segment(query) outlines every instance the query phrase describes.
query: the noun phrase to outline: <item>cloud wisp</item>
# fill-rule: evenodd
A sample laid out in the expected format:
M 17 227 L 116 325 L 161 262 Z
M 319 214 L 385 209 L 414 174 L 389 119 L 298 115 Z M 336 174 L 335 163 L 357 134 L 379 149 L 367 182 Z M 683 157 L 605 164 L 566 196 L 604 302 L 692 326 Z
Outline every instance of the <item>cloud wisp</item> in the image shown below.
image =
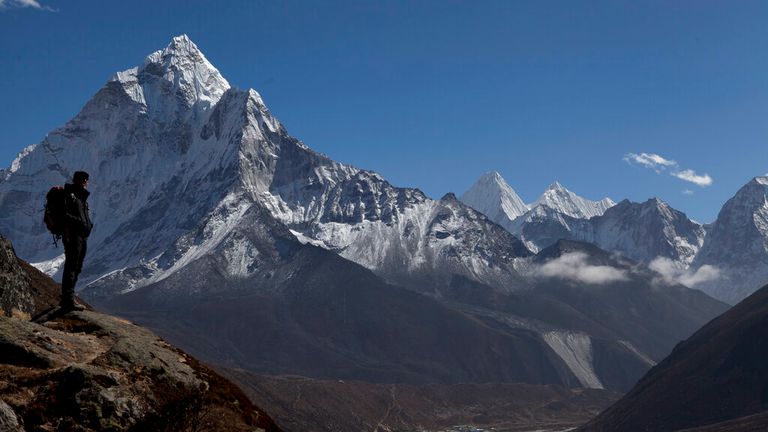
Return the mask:
M 49 6 L 43 5 L 37 0 L 0 0 L 0 11 L 5 9 L 16 8 L 31 8 L 39 10 L 44 11 L 56 12 L 57 10 Z
M 711 177 L 707 174 L 701 175 L 697 175 L 693 170 L 688 169 L 672 173 L 672 175 L 678 178 L 691 183 L 701 186 L 707 186 L 711 185 L 713 181 Z
M 687 182 L 703 187 L 710 186 L 713 182 L 712 177 L 707 174 L 700 175 L 691 169 L 682 169 L 676 161 L 665 158 L 657 154 L 651 153 L 627 153 L 622 159 L 631 165 L 639 165 L 653 170 L 658 174 L 664 172 L 668 172 L 672 176 Z
M 627 153 L 623 159 L 629 163 L 635 163 L 654 170 L 659 173 L 668 167 L 674 167 L 678 165 L 674 160 L 669 160 L 659 155 L 651 153 L 642 153 L 638 154 L 632 153 Z
M 701 283 L 718 279 L 720 276 L 720 270 L 716 267 L 709 265 L 704 265 L 694 271 L 690 269 L 681 269 L 675 262 L 668 258 L 662 257 L 657 257 L 649 263 L 649 268 L 659 273 L 666 282 L 671 283 L 679 283 L 692 288 Z
M 561 278 L 589 284 L 602 285 L 629 279 L 627 271 L 610 266 L 600 265 L 593 265 L 588 263 L 588 255 L 582 252 L 571 252 L 549 261 L 534 270 L 534 275 L 538 277 L 547 278 Z

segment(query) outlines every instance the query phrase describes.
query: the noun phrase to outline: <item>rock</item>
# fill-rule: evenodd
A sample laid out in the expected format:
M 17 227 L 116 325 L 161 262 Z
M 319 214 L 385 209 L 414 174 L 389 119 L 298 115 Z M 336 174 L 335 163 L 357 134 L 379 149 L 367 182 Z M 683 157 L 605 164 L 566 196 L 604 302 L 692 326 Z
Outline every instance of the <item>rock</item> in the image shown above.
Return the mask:
M 2 400 L 0 400 L 0 431 L 7 432 L 20 432 L 24 430 L 19 423 L 15 413 L 11 407 Z
M 34 313 L 35 307 L 31 292 L 29 288 L 30 284 L 29 278 L 22 269 L 11 244 L 8 240 L 0 236 L 0 314 L 8 317 L 15 316 L 28 319 Z

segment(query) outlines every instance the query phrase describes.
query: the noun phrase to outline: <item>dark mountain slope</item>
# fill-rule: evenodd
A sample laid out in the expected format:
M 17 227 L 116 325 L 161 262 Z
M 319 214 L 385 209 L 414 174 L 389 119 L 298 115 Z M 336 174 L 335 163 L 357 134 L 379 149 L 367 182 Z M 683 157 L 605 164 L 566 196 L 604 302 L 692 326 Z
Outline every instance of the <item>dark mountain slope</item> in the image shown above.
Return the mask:
M 768 352 L 768 285 L 701 329 L 688 339 L 677 346 L 670 356 L 653 369 L 621 400 L 580 430 L 585 431 L 669 431 L 703 426 L 759 413 L 768 409 L 768 363 L 765 359 Z M 768 422 L 761 426 L 768 429 Z
M 384 282 L 371 272 L 330 252 L 315 247 L 299 245 L 297 251 L 286 261 L 264 269 L 264 275 L 237 280 L 225 279 L 216 269 L 216 257 L 186 266 L 195 273 L 184 270 L 159 283 L 109 300 L 104 306 L 120 314 L 142 322 L 188 349 L 214 362 L 243 368 L 260 373 L 288 373 L 323 378 L 357 379 L 380 382 L 524 382 L 542 384 L 573 385 L 576 381 L 559 358 L 534 332 L 522 329 L 503 331 L 489 327 L 473 317 L 448 308 L 433 299 Z M 192 297 L 168 296 L 175 286 L 187 286 L 192 279 L 199 285 L 217 287 L 215 295 L 205 293 Z

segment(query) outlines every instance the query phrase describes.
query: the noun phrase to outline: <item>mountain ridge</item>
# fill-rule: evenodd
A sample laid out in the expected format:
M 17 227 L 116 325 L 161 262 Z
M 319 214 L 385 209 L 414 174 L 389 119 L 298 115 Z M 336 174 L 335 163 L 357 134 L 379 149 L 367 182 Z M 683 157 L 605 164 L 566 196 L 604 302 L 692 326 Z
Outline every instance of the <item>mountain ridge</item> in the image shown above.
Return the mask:
M 566 211 L 567 206 L 534 206 L 526 213 L 512 220 L 502 217 L 499 223 L 506 229 L 522 239 L 529 249 L 536 252 L 562 239 L 569 239 L 590 242 L 600 247 L 648 264 L 660 272 L 662 277 L 676 279 L 732 304 L 743 298 L 768 280 L 768 177 L 759 176 L 752 179 L 728 201 L 715 222 L 705 226 L 694 221 L 659 198 L 652 198 L 638 204 L 625 199 L 605 209 L 602 214 L 588 216 Z M 491 215 L 498 215 L 498 205 L 494 202 L 475 204 Z M 559 183 L 555 181 L 542 196 L 565 190 Z M 491 193 L 478 189 L 479 185 L 494 189 L 481 182 L 476 182 L 472 189 L 477 197 Z

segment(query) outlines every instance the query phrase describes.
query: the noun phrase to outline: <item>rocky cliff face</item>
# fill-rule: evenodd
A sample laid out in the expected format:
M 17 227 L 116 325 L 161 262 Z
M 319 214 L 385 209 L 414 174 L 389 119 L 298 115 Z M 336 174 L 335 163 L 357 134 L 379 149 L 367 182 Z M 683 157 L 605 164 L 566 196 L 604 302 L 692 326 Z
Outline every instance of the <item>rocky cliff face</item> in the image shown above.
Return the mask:
M 721 267 L 723 271 L 721 279 L 701 286 L 704 291 L 717 298 L 721 298 L 730 303 L 736 303 L 768 282 L 768 177 L 755 177 L 739 190 L 722 208 L 716 220 L 709 229 L 706 241 L 694 261 L 694 266 L 712 265 Z
M 704 243 L 705 231 L 702 225 L 689 220 L 685 214 L 671 207 L 666 202 L 654 197 L 642 203 L 635 203 L 625 200 L 610 208 L 601 216 L 590 220 L 594 232 L 592 242 L 603 249 L 617 252 L 635 260 L 648 263 L 659 257 L 667 258 L 684 267 L 689 266 Z
M 7 239 L 0 237 L 0 279 L 0 314 L 7 317 L 13 316 L 30 318 L 35 309 L 34 302 L 30 289 L 30 282 L 28 278 L 21 268 L 14 251 L 10 243 Z
M 90 311 L 75 312 L 57 316 L 42 324 L 24 320 L 46 301 L 37 302 L 35 284 L 44 277 L 31 268 L 20 266 L 7 240 L 0 238 L 0 266 L 2 273 L 3 300 L 12 299 L 8 305 L 13 305 L 14 317 L 0 316 L 0 429 L 13 432 L 39 430 L 95 431 L 191 430 L 279 431 L 270 418 L 251 403 L 238 388 L 190 356 L 162 340 L 147 330 L 121 319 Z
M 13 317 L 27 320 L 44 312 L 57 305 L 59 301 L 60 289 L 58 285 L 24 261 L 18 258 L 10 241 L 0 235 L 0 316 Z

